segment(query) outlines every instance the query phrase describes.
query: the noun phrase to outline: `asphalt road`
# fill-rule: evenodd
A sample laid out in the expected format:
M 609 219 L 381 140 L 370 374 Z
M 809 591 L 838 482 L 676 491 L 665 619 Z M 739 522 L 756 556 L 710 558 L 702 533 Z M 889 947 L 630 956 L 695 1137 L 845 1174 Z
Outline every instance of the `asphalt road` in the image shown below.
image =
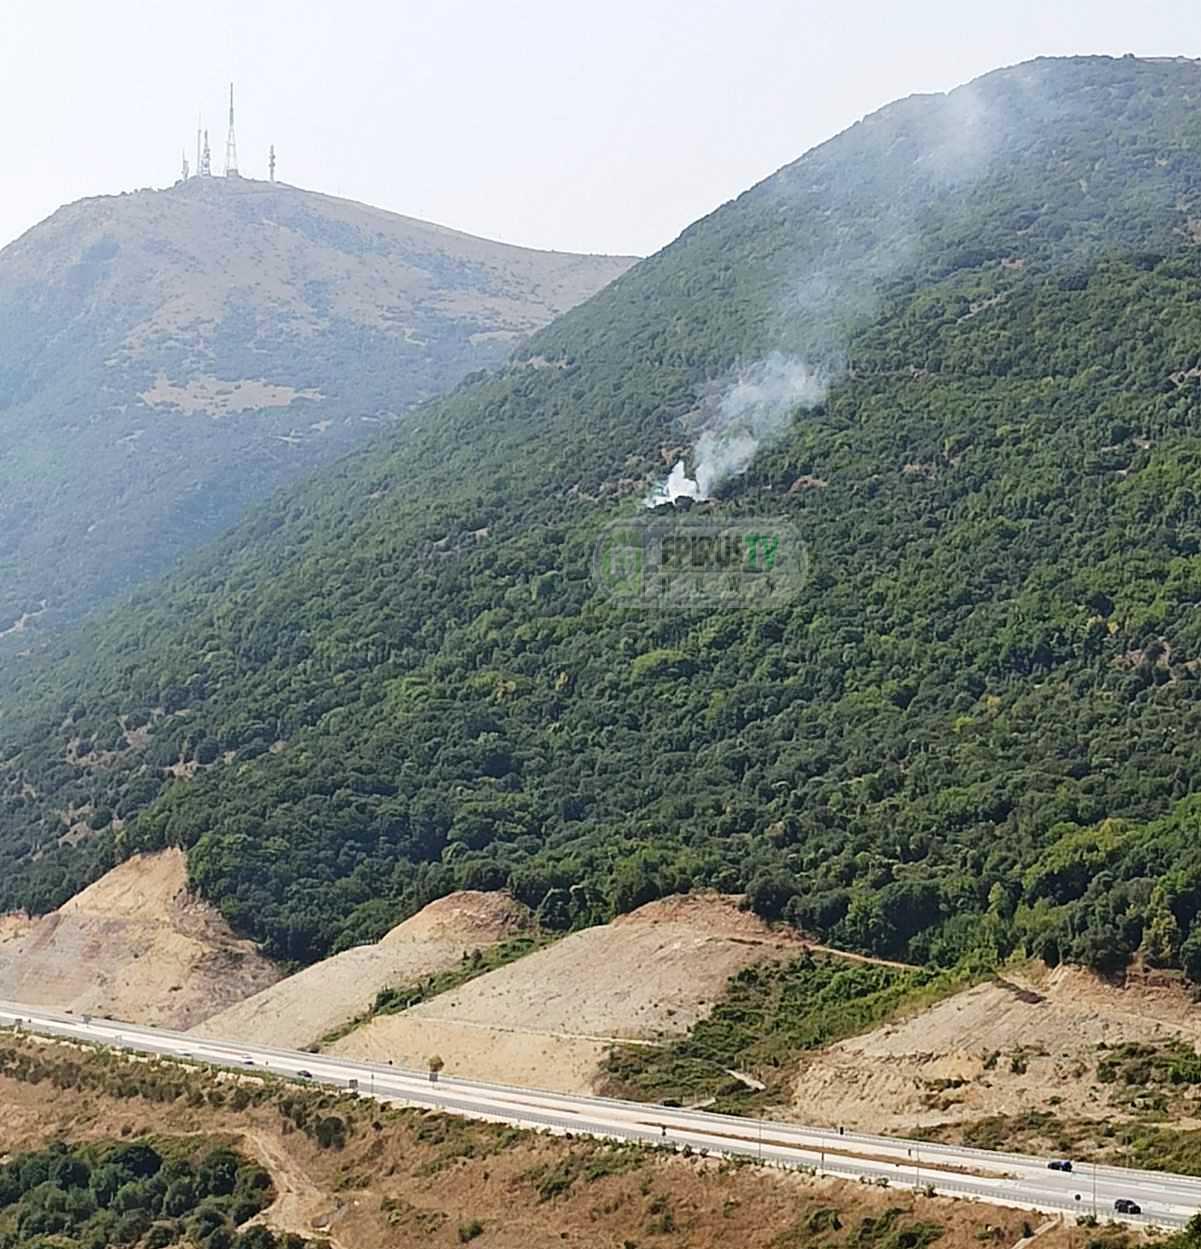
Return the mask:
M 295 1078 L 304 1070 L 314 1082 L 357 1089 L 362 1095 L 522 1126 L 706 1151 L 711 1155 L 746 1156 L 779 1166 L 811 1168 L 825 1174 L 888 1182 L 889 1186 L 932 1187 L 940 1194 L 975 1198 L 997 1204 L 1053 1212 L 1094 1213 L 1103 1220 L 1114 1217 L 1114 1200 L 1129 1197 L 1142 1207 L 1142 1216 L 1118 1216 L 1122 1221 L 1179 1228 L 1201 1207 L 1201 1180 L 1173 1174 L 1079 1164 L 1071 1175 L 1047 1169 L 1048 1159 L 783 1123 L 481 1083 L 442 1076 L 433 1082 L 427 1073 L 313 1054 L 205 1040 L 186 1034 L 0 1002 L 0 1025 L 131 1051 Z

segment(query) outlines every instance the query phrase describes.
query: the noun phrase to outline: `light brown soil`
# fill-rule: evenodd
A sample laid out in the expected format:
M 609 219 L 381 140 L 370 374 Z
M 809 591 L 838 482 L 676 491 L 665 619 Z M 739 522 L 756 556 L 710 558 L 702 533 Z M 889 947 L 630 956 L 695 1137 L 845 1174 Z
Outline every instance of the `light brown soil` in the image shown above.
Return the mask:
M 320 400 L 323 396 L 319 390 L 297 390 L 289 386 L 248 379 L 230 382 L 215 377 L 197 376 L 189 378 L 185 385 L 172 383 L 160 373 L 153 386 L 138 396 L 151 407 L 163 407 L 186 413 L 200 412 L 213 418 L 277 407 L 287 407 L 297 398 Z
M 193 1029 L 199 1035 L 245 1043 L 298 1049 L 313 1043 L 368 1011 L 382 989 L 401 986 L 454 967 L 472 950 L 493 945 L 529 927 L 528 911 L 506 894 L 463 891 L 438 900 L 389 932 L 378 944 L 358 947 L 326 959 L 215 1015 Z
M 806 1122 L 840 1124 L 885 1132 L 1041 1109 L 1067 1116 L 1104 1114 L 1112 1092 L 1095 1080 L 1103 1045 L 1179 1039 L 1195 1046 L 1201 1039 L 1201 1012 L 1178 976 L 1167 973 L 1130 972 L 1123 984 L 1109 983 L 1080 968 L 1059 967 L 1053 971 L 1034 964 L 1007 971 L 1000 979 L 959 993 L 907 1020 L 841 1043 L 802 1063 L 794 1088 L 793 1111 Z
M 766 960 L 796 957 L 805 946 L 798 936 L 773 932 L 755 916 L 738 909 L 736 899 L 709 894 L 678 897 L 652 903 L 610 924 L 577 932 L 552 945 L 398 1015 L 378 1017 L 333 1045 L 330 1052 L 421 1066 L 433 1052 L 443 1058 L 448 1073 L 571 1092 L 590 1092 L 607 1048 L 615 1040 L 645 1040 L 682 1035 L 716 1003 L 733 973 Z
M 134 856 L 50 915 L 34 919 L 9 915 L 0 920 L 0 998 L 32 1005 L 109 1015 L 129 1022 L 181 1028 L 274 982 L 279 973 L 249 942 L 237 939 L 215 910 L 191 896 L 186 887 L 186 862 L 181 850 Z
M 1024 1223 L 1041 1224 L 1039 1215 L 804 1176 L 654 1152 L 628 1155 L 623 1172 L 590 1179 L 583 1172 L 589 1161 L 610 1156 L 589 1142 L 522 1132 L 414 1112 L 383 1112 L 362 1102 L 350 1111 L 350 1138 L 344 1150 L 323 1152 L 304 1134 L 290 1130 L 273 1104 L 241 1111 L 130 1099 L 118 1101 L 101 1092 L 60 1091 L 48 1080 L 35 1086 L 0 1077 L 0 1103 L 5 1109 L 5 1147 L 12 1150 L 43 1146 L 53 1140 L 108 1140 L 148 1133 L 221 1137 L 271 1170 L 280 1196 L 264 1220 L 277 1229 L 328 1237 L 336 1249 L 400 1249 L 405 1246 L 451 1249 L 463 1242 L 459 1229 L 478 1219 L 483 1232 L 471 1242 L 485 1249 L 605 1249 L 625 1245 L 670 1245 L 701 1249 L 787 1249 L 806 1244 L 855 1245 L 864 1220 L 896 1209 L 903 1227 L 920 1220 L 943 1228 L 936 1249 L 1011 1249 L 1022 1236 Z M 1083 1249 L 1093 1231 L 1057 1226 L 1038 1240 L 1047 1249 Z M 554 1169 L 576 1176 L 558 1196 L 543 1196 L 538 1184 Z M 839 1222 L 828 1233 L 815 1235 L 810 1225 L 835 1214 Z
M 472 943 L 479 945 L 493 944 L 518 934 L 531 926 L 531 918 L 527 909 L 507 894 L 498 892 L 460 891 L 434 901 L 386 934 L 379 943 L 386 947 L 403 947 L 419 941 L 449 941 L 469 950 Z

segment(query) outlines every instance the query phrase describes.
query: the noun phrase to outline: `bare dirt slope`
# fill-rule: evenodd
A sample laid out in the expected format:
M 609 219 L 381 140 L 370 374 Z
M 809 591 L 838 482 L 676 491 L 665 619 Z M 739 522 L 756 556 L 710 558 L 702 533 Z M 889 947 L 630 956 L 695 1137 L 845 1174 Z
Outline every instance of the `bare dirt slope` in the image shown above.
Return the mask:
M 907 1020 L 838 1044 L 802 1064 L 795 1087 L 793 1108 L 809 1122 L 837 1123 L 885 1131 L 1048 1109 L 1060 1115 L 1105 1113 L 1111 1094 L 1096 1080 L 1096 1065 L 1107 1049 L 1128 1042 L 1201 1041 L 1201 1011 L 1176 975 L 1131 972 L 1123 984 L 1111 984 L 1080 968 L 1061 967 L 1052 971 L 1033 963 L 949 998 Z
M 613 1039 L 646 1040 L 684 1034 L 719 998 L 730 976 L 749 965 L 770 959 L 796 956 L 803 946 L 799 939 L 774 932 L 753 916 L 738 910 L 734 899 L 712 895 L 692 895 L 652 903 L 612 923 L 575 933 L 548 947 L 400 1014 L 377 1018 L 331 1046 L 331 1052 L 392 1060 L 400 1065 L 421 1065 L 435 1051 L 451 1073 L 567 1091 L 590 1091 L 606 1049 Z
M 34 919 L 7 915 L 0 923 L 0 997 L 33 1005 L 66 1008 L 152 1025 L 182 1027 L 273 982 L 279 974 L 251 943 L 237 939 L 213 908 L 195 899 L 187 890 L 185 857 L 179 850 L 131 858 L 50 915 Z
M 194 1029 L 198 1035 L 282 1047 L 303 1047 L 314 1042 L 369 1010 L 380 990 L 407 984 L 453 967 L 471 950 L 491 945 L 517 933 L 529 925 L 528 911 L 505 894 L 463 891 L 438 900 L 389 932 L 378 944 L 357 947 L 320 962 L 215 1015 Z

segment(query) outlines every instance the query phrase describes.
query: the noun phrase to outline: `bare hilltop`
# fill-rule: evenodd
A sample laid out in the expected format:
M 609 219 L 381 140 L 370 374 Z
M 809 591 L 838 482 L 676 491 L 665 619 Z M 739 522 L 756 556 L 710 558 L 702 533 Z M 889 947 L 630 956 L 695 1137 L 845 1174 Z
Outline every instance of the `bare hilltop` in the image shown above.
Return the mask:
M 53 623 L 153 574 L 236 519 L 243 508 L 299 474 L 336 457 L 475 371 L 502 364 L 519 340 L 596 292 L 631 265 L 632 258 L 580 255 L 515 247 L 297 187 L 246 179 L 194 178 L 169 189 L 87 199 L 68 205 L 0 252 L 0 648 L 27 648 Z

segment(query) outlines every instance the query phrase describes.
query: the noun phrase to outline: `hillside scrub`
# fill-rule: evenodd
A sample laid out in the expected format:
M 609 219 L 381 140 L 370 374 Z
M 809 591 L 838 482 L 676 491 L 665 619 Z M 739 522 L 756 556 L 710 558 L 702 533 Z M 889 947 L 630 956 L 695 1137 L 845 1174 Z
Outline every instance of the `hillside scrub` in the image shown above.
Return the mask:
M 273 1201 L 271 1177 L 264 1169 L 228 1149 L 219 1147 L 198 1153 L 193 1140 L 153 1139 L 73 1146 L 60 1142 L 41 1150 L 14 1154 L 0 1168 L 0 1244 L 6 1249 L 38 1249 L 51 1243 L 64 1249 L 101 1249 L 109 1245 L 139 1245 L 146 1249 L 188 1245 L 214 1249 L 319 1249 L 319 1243 L 291 1235 L 280 1237 L 261 1225 L 238 1230 Z
M 80 200 L 63 208 L 0 251 L 0 565 L 0 655 L 3 669 L 22 666 L 21 653 L 45 646 L 66 624 L 172 567 L 178 557 L 217 537 L 257 502 L 405 420 L 408 411 L 468 376 L 503 364 L 518 339 L 590 295 L 629 266 L 630 259 L 534 251 L 483 240 L 302 188 L 244 179 L 192 179 L 170 188 Z M 201 762 L 210 762 L 218 743 L 210 736 L 197 748 Z
M 904 1010 L 915 1010 L 968 983 L 968 976 L 908 971 L 807 955 L 789 963 L 752 966 L 733 976 L 722 999 L 684 1037 L 659 1047 L 615 1046 L 606 1061 L 602 1091 L 607 1095 L 661 1101 L 694 1102 L 708 1095 L 717 1097 L 715 1108 L 743 1114 L 750 1107 L 779 1101 L 785 1095 L 799 1056 L 847 1037 L 863 1033 Z M 739 1077 L 747 1075 L 766 1085 L 760 1091 Z

